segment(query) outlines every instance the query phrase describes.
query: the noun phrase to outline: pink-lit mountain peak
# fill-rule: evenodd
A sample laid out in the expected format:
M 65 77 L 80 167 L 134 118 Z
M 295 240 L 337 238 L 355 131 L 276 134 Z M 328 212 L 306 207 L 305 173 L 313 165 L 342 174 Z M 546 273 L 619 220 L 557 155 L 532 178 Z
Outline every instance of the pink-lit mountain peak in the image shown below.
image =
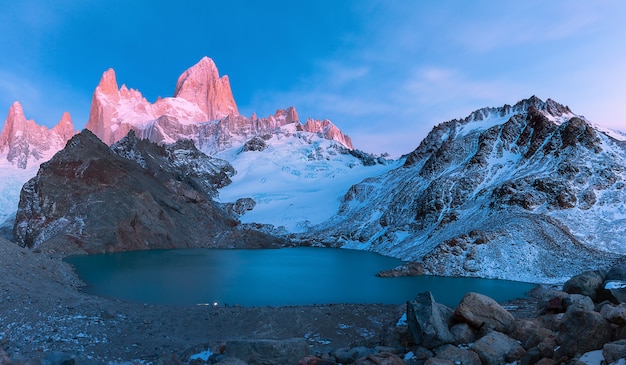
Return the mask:
M 111 145 L 125 136 L 129 130 L 134 130 L 137 136 L 159 143 L 172 143 L 180 139 L 192 139 L 204 152 L 213 153 L 240 143 L 260 133 L 268 133 L 286 124 L 300 122 L 294 107 L 277 111 L 276 115 L 265 118 L 247 118 L 240 115 L 231 90 L 228 76 L 220 76 L 215 63 L 209 57 L 205 57 L 184 72 L 178 79 L 173 97 L 161 98 L 154 103 L 148 102 L 137 90 L 129 89 L 123 84 L 119 90 L 113 69 L 105 71 L 93 95 L 89 121 L 86 127 L 107 144 Z M 353 149 L 350 139 L 328 121 L 306 123 L 303 127 L 305 131 L 319 134 L 326 138 L 336 140 L 348 148 Z
M 115 71 L 111 68 L 104 72 L 100 81 L 97 87 L 97 90 L 105 94 L 112 94 L 118 92 L 118 87 L 116 79 Z
M 20 168 L 25 169 L 33 163 L 38 164 L 46 160 L 63 147 L 66 141 L 74 135 L 74 127 L 72 123 L 70 115 L 66 112 L 59 123 L 51 129 L 39 125 L 33 120 L 27 120 L 24 113 L 22 105 L 16 101 L 11 106 L 8 112 L 0 137 L 0 154 L 12 164 Z
M 203 57 L 199 62 L 184 72 L 178 79 L 175 90 L 174 97 L 185 99 L 199 106 L 202 111 L 206 114 L 209 120 L 215 120 L 220 119 L 229 115 L 238 115 L 238 109 L 232 94 L 228 76 L 224 76 L 220 77 L 216 66 L 213 60 L 207 57 Z

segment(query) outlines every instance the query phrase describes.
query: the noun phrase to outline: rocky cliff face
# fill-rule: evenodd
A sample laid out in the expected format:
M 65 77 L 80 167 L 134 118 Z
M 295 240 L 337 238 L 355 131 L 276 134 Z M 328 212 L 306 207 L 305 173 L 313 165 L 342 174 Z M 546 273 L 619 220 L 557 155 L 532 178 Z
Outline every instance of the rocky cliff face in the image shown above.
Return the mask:
M 606 265 L 618 254 L 626 254 L 624 215 L 626 155 L 625 144 L 603 133 L 565 107 L 551 100 L 543 101 L 533 97 L 511 106 L 481 109 L 462 120 L 454 120 L 438 125 L 407 158 L 403 167 L 353 186 L 345 196 L 338 215 L 315 229 L 307 239 L 353 248 L 367 249 L 419 262 L 422 272 L 433 274 L 479 276 L 534 281 L 558 281 L 583 267 L 592 269 Z
M 14 228 L 14 239 L 19 245 L 38 250 L 64 253 L 94 253 L 141 249 L 198 247 L 256 247 L 274 245 L 280 241 L 243 226 L 212 199 L 217 189 L 229 183 L 229 178 L 234 172 L 228 163 L 207 156 L 198 151 L 191 141 L 182 141 L 166 147 L 135 138 L 133 131 L 110 148 L 87 129 L 68 141 L 66 148 L 42 165 L 36 177 L 27 182 L 22 190 Z
M 284 125 L 299 121 L 297 112 L 293 107 L 283 110 L 278 110 L 275 115 L 260 119 L 255 115 L 249 118 L 239 115 L 231 90 L 228 78 L 224 76 L 220 77 L 214 62 L 206 57 L 183 73 L 178 80 L 173 97 L 159 99 L 153 104 L 147 101 L 139 91 L 122 86 L 119 90 L 114 71 L 111 69 L 105 72 L 93 95 L 89 121 L 85 126 L 106 143 L 110 145 L 120 140 L 131 130 L 135 131 L 136 135 L 159 144 L 169 144 L 181 139 L 191 139 L 204 152 L 212 154 L 246 141 L 256 135 L 271 132 Z M 348 148 L 353 150 L 352 141 L 328 120 L 320 121 L 310 120 L 303 126 L 304 130 L 321 134 L 325 138 L 338 141 Z
M 23 108 L 19 102 L 15 102 L 10 108 L 1 133 L 0 134 L 0 155 L 7 160 L 13 165 L 21 169 L 25 169 L 31 164 L 37 164 L 45 161 L 62 148 L 67 140 L 74 134 L 74 128 L 69 113 L 65 113 L 59 123 L 51 129 L 39 125 L 33 120 L 27 120 L 24 114 Z

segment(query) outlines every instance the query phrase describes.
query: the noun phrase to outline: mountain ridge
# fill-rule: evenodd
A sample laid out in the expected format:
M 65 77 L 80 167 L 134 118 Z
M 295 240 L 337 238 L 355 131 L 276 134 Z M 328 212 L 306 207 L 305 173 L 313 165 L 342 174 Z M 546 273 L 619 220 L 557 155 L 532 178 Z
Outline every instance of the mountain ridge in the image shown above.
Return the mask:
M 625 181 L 626 151 L 622 142 L 595 128 L 583 117 L 575 115 L 568 108 L 550 100 L 544 102 L 534 96 L 509 107 L 480 109 L 463 119 L 445 122 L 436 126 L 414 151 L 407 155 L 404 165 L 387 173 L 352 186 L 343 199 L 338 214 L 301 237 L 304 241 L 329 245 L 370 250 L 418 262 L 425 273 L 439 275 L 462 275 L 555 282 L 571 274 L 567 268 L 574 262 L 590 269 L 597 269 L 626 252 L 623 223 L 626 216 L 621 202 L 626 198 L 623 188 Z
M 114 69 L 105 71 L 93 94 L 89 120 L 85 128 L 93 131 L 101 140 L 110 145 L 121 139 L 132 129 L 141 138 L 145 138 L 157 143 L 172 143 L 181 139 L 191 139 L 204 152 L 211 154 L 241 143 L 258 134 L 269 133 L 283 125 L 300 121 L 295 108 L 280 109 L 272 116 L 260 118 L 255 114 L 250 118 L 240 115 L 231 90 L 228 76 L 220 76 L 215 64 L 209 57 L 205 57 L 188 69 L 179 77 L 173 97 L 160 98 L 154 103 L 148 102 L 137 89 L 127 89 L 125 85 L 118 89 Z M 354 149 L 351 139 L 330 121 L 325 119 L 320 121 L 309 118 L 301 127 L 310 133 L 318 133 L 326 138 L 336 140 L 349 149 Z

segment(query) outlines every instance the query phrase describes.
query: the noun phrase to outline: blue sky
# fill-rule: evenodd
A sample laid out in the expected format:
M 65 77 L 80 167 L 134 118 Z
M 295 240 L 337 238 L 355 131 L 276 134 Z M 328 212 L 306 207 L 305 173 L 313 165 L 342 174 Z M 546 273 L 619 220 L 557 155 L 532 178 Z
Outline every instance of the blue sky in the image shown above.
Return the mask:
M 412 151 L 436 123 L 463 117 L 479 107 L 508 105 L 532 95 L 561 102 L 596 123 L 626 131 L 626 7 L 625 1 L 456 1 L 380 0 L 339 1 L 335 0 L 295 1 L 211 1 L 207 0 L 155 1 L 2 0 L 0 19 L 0 112 L 4 115 L 14 100 L 22 102 L 26 116 L 48 126 L 56 125 L 64 111 L 69 111 L 78 130 L 87 122 L 92 93 L 105 69 L 114 68 L 119 83 L 140 90 L 148 100 L 172 95 L 178 75 L 206 55 L 215 61 L 221 74 L 227 74 L 241 114 L 267 116 L 282 108 L 295 105 L 301 118 L 330 119 L 352 138 L 356 147 L 369 152 L 398 155 Z

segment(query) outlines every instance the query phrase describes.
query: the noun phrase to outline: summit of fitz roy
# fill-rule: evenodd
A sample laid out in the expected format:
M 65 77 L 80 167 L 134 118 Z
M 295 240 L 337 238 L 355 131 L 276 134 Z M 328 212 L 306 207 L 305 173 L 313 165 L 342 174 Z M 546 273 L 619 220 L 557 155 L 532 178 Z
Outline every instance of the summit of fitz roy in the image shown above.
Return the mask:
M 266 117 L 240 116 L 227 76 L 220 76 L 214 62 L 206 57 L 179 76 L 173 96 L 149 103 L 138 90 L 118 86 L 114 70 L 105 71 L 93 94 L 89 119 L 84 130 L 77 133 L 67 112 L 51 130 L 27 119 L 20 103 L 11 105 L 0 136 L 0 233 L 16 243 L 34 250 L 62 255 L 159 248 L 198 247 L 279 247 L 291 245 L 313 245 L 368 250 L 407 260 L 406 264 L 384 275 L 423 274 L 496 278 L 542 283 L 559 283 L 584 270 L 608 269 L 626 254 L 626 134 L 602 128 L 558 102 L 533 96 L 510 105 L 480 109 L 463 118 L 440 123 L 421 141 L 415 140 L 416 149 L 395 161 L 355 149 L 350 138 L 329 120 L 301 119 L 293 106 Z

